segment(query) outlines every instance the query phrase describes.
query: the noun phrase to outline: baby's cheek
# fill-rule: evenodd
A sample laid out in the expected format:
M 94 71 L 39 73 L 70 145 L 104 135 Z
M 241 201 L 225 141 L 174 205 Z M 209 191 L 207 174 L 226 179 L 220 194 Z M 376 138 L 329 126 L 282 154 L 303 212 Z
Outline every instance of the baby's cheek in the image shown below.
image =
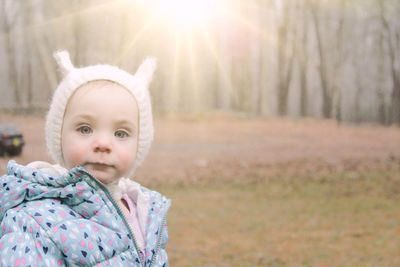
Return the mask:
M 122 175 L 124 175 L 128 174 L 129 170 L 130 172 L 132 167 L 133 167 L 133 163 L 136 157 L 136 150 L 134 150 L 121 154 L 120 160 L 121 164 L 121 171 L 125 173 Z
M 68 166 L 66 167 L 71 168 L 77 166 L 85 162 L 85 155 L 86 155 L 88 151 L 87 150 L 85 154 L 85 149 L 81 146 L 72 146 L 74 147 L 69 147 L 69 148 L 65 150 L 64 156 L 64 160 L 65 162 Z

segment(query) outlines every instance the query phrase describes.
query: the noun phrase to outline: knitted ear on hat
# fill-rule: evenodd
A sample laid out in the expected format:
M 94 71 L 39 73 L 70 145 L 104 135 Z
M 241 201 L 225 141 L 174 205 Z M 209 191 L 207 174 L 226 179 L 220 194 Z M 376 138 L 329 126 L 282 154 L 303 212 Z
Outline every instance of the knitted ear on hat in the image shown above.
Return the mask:
M 142 85 L 147 87 L 151 81 L 153 74 L 156 68 L 157 63 L 155 58 L 148 57 L 150 58 L 146 58 L 140 66 L 134 75 L 138 82 Z
M 70 59 L 69 53 L 67 51 L 63 50 L 59 51 L 56 51 L 53 55 L 60 70 L 64 78 L 70 71 L 71 71 L 75 68 L 74 67 Z

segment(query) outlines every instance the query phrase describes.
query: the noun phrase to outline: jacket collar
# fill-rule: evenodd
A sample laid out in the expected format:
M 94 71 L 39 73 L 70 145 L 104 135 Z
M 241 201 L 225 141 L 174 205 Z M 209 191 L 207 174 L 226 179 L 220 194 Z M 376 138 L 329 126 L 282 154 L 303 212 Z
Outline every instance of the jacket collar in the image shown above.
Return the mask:
M 13 176 L 20 179 L 41 185 L 47 186 L 58 187 L 64 187 L 69 184 L 81 181 L 82 180 L 81 176 L 82 176 L 81 170 L 84 168 L 78 166 L 68 171 L 66 174 L 58 176 L 53 176 L 34 168 L 32 168 L 18 164 L 14 160 L 10 160 L 7 165 L 7 176 Z

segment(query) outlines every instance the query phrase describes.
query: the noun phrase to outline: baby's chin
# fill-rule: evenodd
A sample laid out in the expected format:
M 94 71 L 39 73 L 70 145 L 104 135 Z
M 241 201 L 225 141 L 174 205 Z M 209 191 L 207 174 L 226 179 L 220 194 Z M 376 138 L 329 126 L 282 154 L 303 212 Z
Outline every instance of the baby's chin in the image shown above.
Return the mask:
M 94 168 L 92 166 L 88 165 L 89 166 L 85 166 L 85 169 L 93 176 L 98 180 L 104 184 L 108 184 L 118 179 L 113 171 L 113 170 L 108 169 L 104 169 Z

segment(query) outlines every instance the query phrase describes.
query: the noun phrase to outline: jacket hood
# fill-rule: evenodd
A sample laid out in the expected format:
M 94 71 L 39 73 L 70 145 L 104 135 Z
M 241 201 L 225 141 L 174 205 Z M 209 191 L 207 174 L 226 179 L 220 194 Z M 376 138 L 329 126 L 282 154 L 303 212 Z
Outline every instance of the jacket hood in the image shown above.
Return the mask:
M 72 194 L 67 194 L 64 188 L 68 186 L 72 187 L 77 183 L 81 181 L 83 174 L 81 173 L 82 167 L 77 167 L 72 169 L 64 175 L 60 176 L 51 176 L 39 170 L 17 164 L 15 161 L 9 161 L 7 167 L 7 174 L 1 177 L 0 184 L 0 221 L 1 221 L 6 211 L 17 206 L 25 201 L 29 201 L 41 198 L 56 198 L 63 199 L 68 202 L 77 202 L 76 204 L 83 201 L 83 199 L 75 198 L 71 198 Z

